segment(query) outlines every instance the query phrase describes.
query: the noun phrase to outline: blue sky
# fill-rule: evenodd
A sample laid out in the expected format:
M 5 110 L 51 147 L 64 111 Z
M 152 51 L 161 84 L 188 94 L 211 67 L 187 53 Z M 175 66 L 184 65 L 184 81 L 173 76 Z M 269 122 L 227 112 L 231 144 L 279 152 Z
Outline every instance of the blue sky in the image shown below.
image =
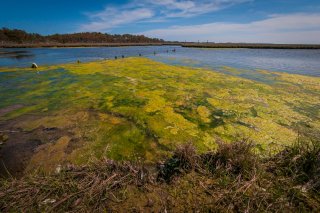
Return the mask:
M 1 2 L 0 13 L 0 26 L 5 27 L 22 29 L 43 34 L 80 32 L 85 31 L 97 31 L 111 33 L 121 33 L 143 34 L 154 37 L 158 37 L 168 40 L 195 41 L 234 42 L 294 43 L 320 43 L 320 0 L 196 0 L 129 0 L 125 1 L 105 0 L 79 0 L 75 1 L 67 0 L 11 0 Z

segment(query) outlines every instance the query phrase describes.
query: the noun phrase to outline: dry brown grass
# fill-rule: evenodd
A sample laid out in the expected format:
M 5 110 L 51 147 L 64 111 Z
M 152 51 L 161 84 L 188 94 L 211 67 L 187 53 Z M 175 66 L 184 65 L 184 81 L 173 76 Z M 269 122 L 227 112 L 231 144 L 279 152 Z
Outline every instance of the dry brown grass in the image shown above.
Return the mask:
M 220 143 L 217 151 L 213 153 L 197 154 L 195 149 L 190 143 L 179 147 L 165 163 L 146 167 L 142 163 L 116 162 L 105 159 L 82 167 L 70 166 L 64 168 L 58 173 L 47 175 L 39 173 L 27 175 L 20 180 L 14 178 L 0 181 L 0 211 L 7 212 L 25 211 L 30 212 L 81 212 L 126 211 L 133 212 L 149 211 L 160 212 L 171 211 L 180 212 L 184 211 L 217 212 L 279 212 L 287 211 L 316 212 L 320 210 L 319 178 L 320 174 L 320 147 L 319 137 L 303 137 L 298 141 L 296 145 L 289 147 L 275 156 L 263 158 L 254 152 L 254 144 L 244 140 L 230 144 Z

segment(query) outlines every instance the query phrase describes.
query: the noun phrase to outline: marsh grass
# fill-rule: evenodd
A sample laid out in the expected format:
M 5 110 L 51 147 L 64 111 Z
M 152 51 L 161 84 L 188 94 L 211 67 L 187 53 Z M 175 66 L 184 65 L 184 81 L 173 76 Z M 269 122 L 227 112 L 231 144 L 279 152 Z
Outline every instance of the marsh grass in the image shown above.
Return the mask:
M 89 212 L 116 211 L 120 209 L 124 211 L 205 211 L 228 212 L 271 212 L 286 211 L 315 212 L 320 210 L 319 178 L 320 170 L 320 159 L 319 138 L 310 138 L 302 135 L 297 142 L 276 155 L 265 157 L 256 154 L 254 144 L 247 140 L 242 140 L 232 143 L 224 143 L 220 142 L 217 151 L 197 155 L 196 149 L 189 143 L 178 147 L 171 157 L 164 162 L 157 165 L 145 165 L 141 162 L 117 162 L 105 159 L 83 166 L 77 166 L 69 165 L 49 175 L 36 172 L 19 179 L 11 179 L 1 180 L 0 189 L 0 210 L 4 212 L 13 211 L 42 212 Z

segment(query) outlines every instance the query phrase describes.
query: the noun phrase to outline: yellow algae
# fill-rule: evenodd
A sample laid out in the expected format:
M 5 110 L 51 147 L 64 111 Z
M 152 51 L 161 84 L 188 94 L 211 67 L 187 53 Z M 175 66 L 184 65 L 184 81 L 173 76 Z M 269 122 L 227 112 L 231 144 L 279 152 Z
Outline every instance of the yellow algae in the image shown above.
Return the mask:
M 226 66 L 224 66 L 221 68 L 228 72 L 235 74 L 241 74 L 240 70 L 232 67 Z
M 216 138 L 215 140 L 214 136 L 207 134 L 209 133 L 204 133 L 206 134 L 203 137 L 203 141 L 204 145 L 208 148 L 207 149 L 211 150 L 215 150 L 218 146 L 216 142 Z
M 90 62 L 78 64 L 68 64 L 62 67 L 65 69 L 68 69 L 69 71 L 74 72 L 78 74 L 93 74 L 97 73 L 102 72 L 106 69 L 105 64 L 106 66 L 106 62 L 104 61 L 99 61 L 95 62 Z
M 209 123 L 210 121 L 209 117 L 211 114 L 211 112 L 204 106 L 199 106 L 197 109 L 197 111 L 201 118 L 205 123 Z
M 25 106 L 0 117 L 1 120 L 10 119 L 22 119 L 14 125 L 25 130 L 32 131 L 42 126 L 68 129 L 74 140 L 72 150 L 66 156 L 70 162 L 84 163 L 90 159 L 106 157 L 122 160 L 141 158 L 150 161 L 166 154 L 178 144 L 191 142 L 200 150 L 215 149 L 217 140 L 231 142 L 242 137 L 249 138 L 265 149 L 289 145 L 296 141 L 298 131 L 297 127 L 305 126 L 313 130 L 320 128 L 320 78 L 265 71 L 247 71 L 224 67 L 231 74 L 229 75 L 202 68 L 171 66 L 144 58 L 127 58 L 116 60 L 108 60 L 76 64 L 64 64 L 56 66 L 41 67 L 39 78 L 34 78 L 34 72 L 15 72 L 16 78 L 23 78 L 25 83 L 17 82 L 11 84 L 21 89 L 17 93 L 13 87 L 9 92 L 0 87 L 1 99 L 0 108 L 21 104 Z M 244 73 L 264 75 L 268 82 L 255 81 L 232 75 Z M 25 119 L 22 115 L 31 114 L 36 116 L 31 119 Z M 6 69 L 8 73 L 17 70 Z
M 294 84 L 298 85 L 307 89 L 312 89 L 317 90 L 318 93 L 320 89 L 320 78 L 307 76 L 301 75 L 296 75 L 285 73 L 278 73 L 279 77 L 278 79 L 285 82 L 290 84 Z
M 155 97 L 151 97 L 153 98 L 149 100 L 147 104 L 144 108 L 146 112 L 155 112 L 163 109 L 166 105 L 166 100 L 163 98 L 159 96 L 153 96 Z
M 181 134 L 185 133 L 189 135 L 194 136 L 197 134 L 196 125 L 190 122 L 184 118 L 184 117 L 177 113 L 175 113 L 171 107 L 167 107 L 163 109 L 163 114 L 165 121 L 172 125 L 172 127 L 170 131 L 173 134 L 177 134 L 179 130 L 183 131 L 185 132 L 180 132 Z

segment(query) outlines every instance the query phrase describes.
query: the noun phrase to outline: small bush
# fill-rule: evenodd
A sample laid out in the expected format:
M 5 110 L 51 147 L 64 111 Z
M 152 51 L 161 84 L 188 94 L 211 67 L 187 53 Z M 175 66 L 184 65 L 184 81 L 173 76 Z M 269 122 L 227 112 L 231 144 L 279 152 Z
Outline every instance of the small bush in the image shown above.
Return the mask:
M 297 141 L 294 145 L 287 148 L 272 158 L 270 160 L 270 167 L 271 171 L 280 175 L 292 178 L 297 184 L 309 184 L 308 188 L 311 187 L 318 191 L 320 190 L 320 137 L 312 137 L 304 135 L 299 137 Z
M 237 142 L 228 144 L 220 142 L 218 149 L 216 153 L 208 153 L 201 156 L 202 162 L 207 169 L 213 173 L 220 174 L 236 175 L 237 176 L 241 174 L 244 177 L 249 178 L 252 174 L 257 168 L 259 163 L 258 160 L 258 156 L 253 152 L 254 144 L 246 140 L 242 140 Z
M 197 165 L 197 158 L 196 151 L 194 147 L 191 143 L 187 143 L 178 147 L 171 158 L 167 160 L 164 164 L 160 164 L 159 168 L 158 179 L 159 180 L 163 180 L 167 182 L 170 182 L 172 178 L 176 175 L 184 173 L 194 169 Z

